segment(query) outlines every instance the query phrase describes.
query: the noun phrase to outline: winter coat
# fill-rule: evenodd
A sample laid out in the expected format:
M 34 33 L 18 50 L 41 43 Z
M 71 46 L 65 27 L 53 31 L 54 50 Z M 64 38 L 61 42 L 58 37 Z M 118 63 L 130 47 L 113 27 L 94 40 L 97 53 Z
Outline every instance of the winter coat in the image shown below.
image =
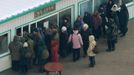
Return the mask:
M 34 58 L 34 41 L 32 39 L 28 39 L 28 41 L 27 42 L 29 46 L 28 47 L 27 57 L 30 58 Z
M 67 48 L 67 44 L 69 36 L 68 35 L 67 31 L 63 32 L 61 32 L 60 35 L 60 49 L 62 50 L 63 48 L 63 50 Z
M 28 59 L 27 55 L 26 55 L 28 51 L 28 47 L 23 47 L 19 50 L 20 56 L 20 62 L 19 60 L 21 66 L 22 65 L 27 65 L 28 63 Z
M 88 29 L 86 31 L 82 30 L 81 33 L 82 39 L 84 44 L 87 43 L 89 43 L 89 35 L 93 34 L 92 33 L 92 31 Z
M 100 15 L 97 13 L 95 14 L 93 14 L 93 26 L 95 30 L 98 29 L 98 28 L 101 24 L 102 23 L 102 19 Z
M 79 29 L 81 29 L 84 23 L 83 20 L 77 20 L 74 22 L 74 26 L 78 28 Z
M 111 9 L 114 4 L 113 1 L 110 5 L 110 3 L 107 4 L 106 9 L 106 14 L 108 18 L 110 18 L 112 10 Z
M 59 50 L 58 45 L 58 41 L 56 40 L 52 40 L 51 42 L 52 54 L 52 62 L 58 62 L 58 48 Z
M 22 47 L 23 45 L 20 41 L 20 37 L 19 36 L 15 36 L 12 42 L 10 42 L 9 47 L 9 49 L 11 53 L 11 59 L 17 61 L 21 58 L 20 57 L 19 51 Z
M 71 23 L 67 22 L 66 23 L 64 22 L 61 24 L 67 28 L 68 35 L 69 34 L 73 33 L 72 32 L 72 30 Z M 60 29 L 61 29 L 61 28 L 60 27 Z
M 129 13 L 127 8 L 125 4 L 123 4 L 122 6 L 121 4 L 121 9 L 118 15 L 119 15 L 119 19 L 121 27 L 127 27 L 129 18 Z
M 107 39 L 109 40 L 113 40 L 114 42 L 118 33 L 118 30 L 116 25 L 114 21 L 115 20 L 111 21 L 113 20 L 109 20 L 109 21 L 108 25 L 109 24 L 108 28 L 106 32 L 107 34 Z
M 117 14 L 119 13 L 117 12 L 112 12 L 111 14 L 111 18 L 113 18 L 115 22 L 115 23 L 119 29 L 120 25 L 119 19 Z
M 74 49 L 81 48 L 81 47 L 83 44 L 83 43 L 82 39 L 81 34 L 78 33 L 78 30 L 73 30 L 73 35 L 72 33 L 69 37 L 69 42 L 73 42 L 72 43 Z
M 96 45 L 96 43 L 95 39 L 93 35 L 90 35 L 89 38 L 89 43 L 90 43 L 87 51 L 87 55 L 90 56 L 95 56 L 96 55 L 93 51 Z
M 87 13 L 87 14 L 86 16 L 86 12 L 83 18 L 84 23 L 88 24 L 89 25 L 93 25 L 93 19 L 91 15 Z M 91 27 L 92 29 L 92 26 L 88 26 Z

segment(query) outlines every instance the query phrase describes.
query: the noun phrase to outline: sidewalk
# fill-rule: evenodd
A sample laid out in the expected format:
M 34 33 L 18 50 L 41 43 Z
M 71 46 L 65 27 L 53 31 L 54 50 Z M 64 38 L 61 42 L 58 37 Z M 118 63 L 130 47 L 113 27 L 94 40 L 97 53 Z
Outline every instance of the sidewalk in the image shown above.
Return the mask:
M 99 51 L 99 54 L 97 54 L 96 59 L 96 66 L 93 68 L 89 68 L 88 65 L 88 57 L 84 58 L 80 57 L 82 58 L 80 60 L 76 62 L 72 62 L 71 57 L 67 57 L 67 58 L 60 61 L 60 62 L 64 64 L 64 72 L 63 70 L 62 75 L 134 75 L 134 19 L 129 21 L 129 30 L 127 35 L 126 36 L 126 37 L 121 38 L 117 39 L 119 40 L 117 44 L 116 45 L 116 50 L 113 52 L 106 52 L 105 49 L 107 48 L 106 44 L 106 40 L 101 40 L 97 43 Z M 44 73 L 38 73 L 36 69 L 32 69 L 34 70 L 29 71 L 28 75 L 47 75 Z M 0 75 L 20 75 L 17 73 L 13 72 L 10 70 L 0 73 Z M 54 75 L 56 74 L 52 74 L 50 75 Z

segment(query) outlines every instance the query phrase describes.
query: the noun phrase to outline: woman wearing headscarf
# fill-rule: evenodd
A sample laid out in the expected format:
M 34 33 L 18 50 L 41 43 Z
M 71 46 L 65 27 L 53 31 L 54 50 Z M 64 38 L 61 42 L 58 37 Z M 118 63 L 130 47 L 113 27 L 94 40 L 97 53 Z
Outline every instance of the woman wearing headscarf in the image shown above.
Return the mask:
M 13 41 L 9 44 L 9 49 L 11 53 L 12 67 L 13 72 L 14 71 L 18 71 L 19 69 L 19 62 L 20 56 L 19 51 L 22 47 L 23 45 L 20 41 L 20 37 L 18 36 L 14 36 L 14 37 Z
M 68 37 L 68 34 L 67 29 L 64 25 L 61 29 L 60 34 L 60 44 L 59 48 L 60 46 L 60 51 L 59 52 L 60 56 L 64 58 L 65 57 L 67 56 L 68 48 L 67 49 L 68 45 L 67 47 L 68 43 L 67 45 L 69 35 Z
M 52 32 L 51 39 L 52 37 L 51 41 L 51 45 L 52 53 L 52 62 L 58 62 L 58 58 L 59 46 L 59 38 L 58 27 L 56 23 L 52 24 L 51 30 Z
M 109 18 L 113 18 L 115 22 L 116 26 L 117 24 L 118 30 L 120 28 L 120 24 L 118 14 L 120 10 L 120 7 L 117 6 L 117 4 L 114 4 L 111 9 L 112 13 L 111 11 L 111 17 Z
M 28 50 L 28 43 L 26 42 L 24 42 L 23 47 L 19 50 L 20 56 L 20 61 L 19 62 L 20 66 L 20 70 L 21 74 L 27 75 L 28 67 L 28 58 L 26 54 L 27 54 Z
M 87 24 L 84 24 L 82 29 L 81 34 L 83 42 L 83 57 L 86 57 L 87 56 L 87 52 L 89 44 L 89 35 L 93 34 L 92 33 L 91 29 L 89 28 Z

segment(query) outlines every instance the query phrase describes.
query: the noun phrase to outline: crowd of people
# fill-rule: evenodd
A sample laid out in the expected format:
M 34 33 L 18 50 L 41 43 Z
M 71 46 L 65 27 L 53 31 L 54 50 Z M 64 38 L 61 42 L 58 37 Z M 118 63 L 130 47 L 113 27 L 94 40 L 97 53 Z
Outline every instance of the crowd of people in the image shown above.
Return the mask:
M 23 73 L 21 74 L 26 74 L 28 70 L 29 69 L 33 67 L 33 65 L 37 65 L 39 68 L 39 73 L 45 71 L 42 66 L 49 62 L 58 62 L 59 58 L 63 58 L 63 59 L 68 56 L 72 53 L 72 59 L 74 62 L 80 59 L 80 51 L 82 48 L 83 52 L 83 57 L 89 56 L 89 67 L 94 67 L 95 65 L 95 57 L 96 53 L 95 48 L 100 37 L 107 39 L 107 45 L 108 49 L 105 50 L 109 52 L 116 50 L 115 49 L 115 45 L 118 41 L 118 35 L 122 36 L 121 37 L 125 36 L 128 30 L 127 26 L 129 17 L 129 14 L 126 6 L 123 2 L 121 5 L 116 4 L 113 0 L 108 0 L 108 3 L 101 4 L 99 8 L 92 14 L 85 12 L 84 17 L 78 16 L 78 17 L 74 23 L 73 28 L 72 27 L 67 16 L 63 18 L 63 21 L 61 26 L 59 28 L 56 22 L 52 23 L 52 25 L 48 28 L 38 28 L 34 29 L 33 33 L 29 33 L 25 32 L 24 31 L 23 36 L 14 36 L 14 37 L 13 41 L 9 44 L 9 48 L 11 52 L 12 66 L 12 70 L 15 71 Z

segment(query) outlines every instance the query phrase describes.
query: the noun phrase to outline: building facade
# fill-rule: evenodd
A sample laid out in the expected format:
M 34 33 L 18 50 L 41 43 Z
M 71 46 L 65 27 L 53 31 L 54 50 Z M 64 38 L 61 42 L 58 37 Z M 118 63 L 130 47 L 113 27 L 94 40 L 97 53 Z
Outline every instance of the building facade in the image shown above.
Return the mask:
M 45 6 L 45 5 L 39 7 L 37 11 L 37 8 L 36 8 L 27 12 L 24 12 L 16 16 L 14 16 L 5 20 L 0 22 L 0 67 L 0 72 L 7 69 L 11 67 L 11 61 L 10 52 L 8 48 L 8 44 L 13 40 L 14 35 L 18 35 L 23 36 L 23 32 L 25 31 L 30 33 L 32 32 L 34 28 L 40 27 L 44 27 L 43 26 L 47 27 L 53 22 L 55 22 L 60 26 L 62 22 L 61 20 L 62 20 L 64 16 L 67 16 L 72 25 L 73 25 L 73 23 L 77 17 L 79 15 L 84 16 L 84 12 L 86 11 L 90 13 L 92 13 L 98 8 L 100 4 L 106 1 L 107 0 L 54 0 L 57 2 L 51 3 L 50 1 L 49 5 Z M 134 5 L 133 0 L 128 0 L 125 2 L 128 8 L 130 16 L 130 19 L 134 18 Z

